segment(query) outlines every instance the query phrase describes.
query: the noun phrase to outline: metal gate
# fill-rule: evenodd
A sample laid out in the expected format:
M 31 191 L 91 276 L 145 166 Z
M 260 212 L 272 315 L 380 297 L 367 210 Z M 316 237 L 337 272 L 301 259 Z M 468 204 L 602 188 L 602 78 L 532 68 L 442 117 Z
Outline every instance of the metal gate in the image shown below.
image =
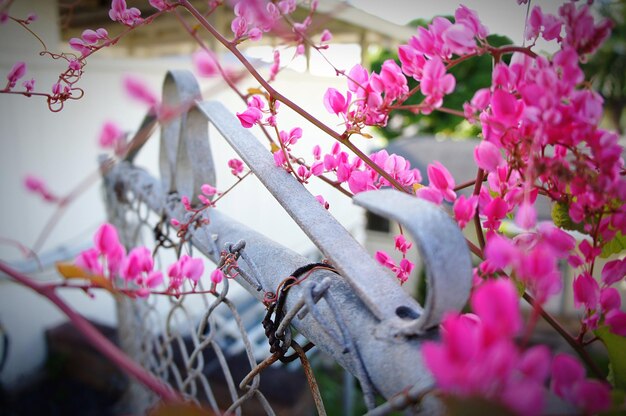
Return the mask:
M 201 281 L 196 293 L 178 297 L 153 296 L 148 300 L 118 299 L 119 332 L 123 348 L 137 361 L 191 400 L 198 401 L 215 413 L 256 414 L 259 410 L 267 414 L 284 413 L 263 390 L 275 381 L 286 396 L 290 381 L 276 361 L 294 361 L 287 366 L 302 366 L 319 414 L 326 412 L 305 351 L 314 346 L 324 352 L 358 380 L 368 414 L 385 414 L 397 408 L 430 414 L 442 410 L 438 401 L 430 392 L 433 380 L 421 360 L 420 345 L 424 340 L 438 337 L 438 325 L 445 311 L 462 308 L 468 299 L 471 282 L 470 256 L 460 230 L 442 209 L 420 199 L 389 189 L 365 192 L 354 196 L 353 203 L 400 223 L 415 241 L 427 272 L 428 292 L 424 306 L 404 292 L 395 279 L 383 269 L 294 177 L 274 165 L 271 153 L 218 102 L 200 101 L 199 88 L 193 75 L 184 71 L 171 71 L 165 78 L 162 104 L 167 108 L 185 108 L 161 126 L 160 159 L 160 178 L 154 178 L 132 162 L 140 146 L 130 151 L 126 159 L 116 164 L 102 163 L 108 212 L 127 246 L 148 242 L 156 248 L 156 262 L 179 256 L 183 250 L 203 255 L 217 265 L 225 266 L 227 278 L 213 291 Z M 180 202 L 184 194 L 195 204 L 202 184 L 216 185 L 209 139 L 210 122 L 323 254 L 324 262 L 317 264 L 245 226 L 215 208 L 207 209 L 184 234 L 170 224 L 171 218 L 184 219 L 187 213 Z M 138 385 L 132 385 L 126 397 L 132 411 L 143 412 L 158 399 Z

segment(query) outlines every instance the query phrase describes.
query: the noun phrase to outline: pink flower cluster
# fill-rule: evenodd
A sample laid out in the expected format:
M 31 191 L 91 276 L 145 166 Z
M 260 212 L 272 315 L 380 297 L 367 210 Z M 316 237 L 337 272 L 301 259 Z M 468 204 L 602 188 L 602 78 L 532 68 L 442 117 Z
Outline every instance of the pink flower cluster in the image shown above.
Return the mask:
M 260 40 L 263 34 L 273 29 L 282 15 L 290 15 L 296 8 L 296 0 L 281 0 L 277 2 L 269 2 L 262 0 L 232 0 L 235 17 L 231 23 L 231 29 L 235 36 L 235 41 L 241 41 L 245 39 L 256 40 Z
M 124 284 L 123 289 L 139 297 L 146 297 L 164 283 L 163 273 L 155 269 L 151 251 L 145 247 L 134 247 L 128 254 L 120 242 L 117 231 L 113 225 L 106 223 L 99 228 L 94 236 L 94 247 L 80 253 L 74 262 L 77 266 L 94 275 L 106 277 L 114 288 L 119 288 L 118 279 L 122 280 Z M 166 292 L 173 294 L 179 293 L 185 281 L 189 280 L 194 288 L 204 271 L 204 265 L 202 260 L 183 255 L 179 260 L 169 266 L 168 271 L 169 282 Z
M 394 237 L 395 245 L 395 249 L 402 254 L 402 258 L 397 265 L 393 258 L 383 251 L 377 251 L 374 257 L 380 264 L 389 269 L 396 275 L 401 284 L 405 283 L 408 279 L 415 266 L 413 262 L 409 261 L 406 257 L 407 252 L 411 249 L 412 243 L 408 242 L 403 235 L 400 234 Z
M 435 378 L 439 388 L 445 393 L 460 397 L 480 397 L 502 403 L 519 415 L 540 415 L 544 409 L 546 388 L 544 386 L 551 370 L 552 376 L 552 388 L 556 394 L 589 413 L 608 409 L 610 405 L 609 386 L 602 383 L 586 379 L 583 368 L 576 360 L 565 355 L 557 356 L 552 363 L 549 350 L 544 346 L 535 346 L 521 352 L 513 340 L 522 330 L 522 319 L 519 310 L 519 300 L 514 284 L 506 279 L 489 280 L 474 290 L 470 303 L 475 314 L 447 314 L 442 324 L 442 342 L 425 342 L 422 352 L 424 361 Z
M 588 271 L 584 271 L 575 278 L 573 285 L 575 306 L 579 307 L 584 306 L 584 313 L 583 322 L 589 330 L 594 330 L 603 324 L 608 326 L 613 333 L 626 337 L 626 313 L 621 310 L 621 296 L 618 290 L 613 286 L 626 278 L 626 258 L 607 262 L 602 270 L 601 285 Z M 579 246 L 582 253 L 589 253 L 590 245 L 585 239 Z
M 109 40 L 108 32 L 103 28 L 96 29 L 98 30 L 87 29 L 83 31 L 80 38 L 71 38 L 69 42 L 71 48 L 77 51 L 81 54 L 81 59 L 91 54 L 94 49 L 99 45 L 101 41 Z
M 16 86 L 18 81 L 24 77 L 27 71 L 27 66 L 25 62 L 19 61 L 14 64 L 14 65 L 7 75 L 7 83 L 5 87 L 4 91 L 10 91 Z M 31 80 L 23 81 L 22 85 L 27 93 L 34 91 L 35 79 L 29 79 Z
M 128 8 L 125 0 L 112 0 L 111 4 L 111 8 L 109 12 L 109 16 L 111 20 L 119 22 L 127 26 L 132 27 L 142 23 L 143 21 L 140 10 L 134 7 Z
M 561 276 L 558 265 L 558 259 L 567 259 L 570 252 L 575 246 L 575 239 L 564 231 L 549 223 L 540 223 L 535 230 L 522 233 L 511 239 L 496 233 L 488 233 L 485 251 L 485 260 L 479 267 L 479 272 L 485 277 L 495 274 L 499 270 L 510 269 L 517 280 L 523 283 L 528 290 L 535 296 L 538 302 L 543 303 L 562 289 Z

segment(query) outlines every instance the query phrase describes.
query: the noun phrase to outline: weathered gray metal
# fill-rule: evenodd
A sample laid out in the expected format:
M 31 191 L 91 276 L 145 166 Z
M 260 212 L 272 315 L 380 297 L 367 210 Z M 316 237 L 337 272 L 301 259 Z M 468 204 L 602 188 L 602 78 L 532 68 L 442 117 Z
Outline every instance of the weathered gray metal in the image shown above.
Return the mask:
M 425 309 L 401 289 L 395 278 L 373 260 L 352 237 L 293 176 L 275 166 L 270 153 L 218 102 L 200 102 L 162 129 L 161 182 L 127 161 L 116 165 L 106 175 L 106 183 L 121 193 L 129 191 L 137 195 L 155 212 L 184 221 L 187 214 L 180 203 L 182 194 L 193 200 L 202 183 L 216 184 L 208 141 L 208 121 L 214 125 L 254 173 L 339 272 L 315 271 L 304 283 L 292 287 L 286 301 L 287 315 L 296 329 L 335 359 L 358 378 L 364 388 L 368 407 L 373 408 L 373 399 L 368 392 L 374 389 L 389 399 L 409 389 L 416 396 L 432 387 L 432 380 L 421 359 L 420 349 L 423 341 L 438 337 L 436 326 L 445 310 L 461 308 L 467 299 L 471 280 L 469 253 L 456 226 L 436 206 L 393 191 L 370 191 L 355 198 L 356 203 L 400 222 L 413 236 L 427 265 L 429 289 Z M 245 239 L 245 260 L 238 265 L 248 276 L 256 276 L 254 281 L 240 274 L 234 278 L 262 302 L 265 292 L 274 292 L 281 281 L 309 262 L 306 258 L 244 226 L 215 208 L 202 213 L 210 224 L 188 230 L 194 246 L 218 264 L 221 258 L 220 248 L 231 248 L 234 243 Z M 165 80 L 165 105 L 185 105 L 196 96 L 193 77 L 173 71 Z M 422 404 L 422 410 L 433 412 L 438 404 L 429 397 Z M 285 332 L 284 323 L 279 330 Z

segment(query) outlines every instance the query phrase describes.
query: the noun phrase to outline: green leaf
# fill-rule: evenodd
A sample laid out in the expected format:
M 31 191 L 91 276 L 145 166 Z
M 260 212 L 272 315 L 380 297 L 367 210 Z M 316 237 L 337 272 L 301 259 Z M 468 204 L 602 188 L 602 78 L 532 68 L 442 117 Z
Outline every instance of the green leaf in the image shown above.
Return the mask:
M 626 354 L 624 353 L 626 350 L 626 337 L 623 337 L 610 332 L 608 326 L 603 326 L 594 331 L 595 335 L 602 341 L 607 349 L 610 362 L 609 367 L 609 380 L 613 386 L 619 389 L 626 389 Z
M 584 223 L 575 223 L 569 215 L 569 204 L 562 202 L 558 202 L 552 205 L 551 215 L 554 223 L 557 227 L 567 230 L 573 230 L 577 231 L 584 232 Z
M 626 237 L 622 233 L 618 231 L 615 237 L 604 245 L 601 252 L 600 256 L 603 258 L 607 258 L 614 254 L 618 254 L 625 250 L 626 250 Z

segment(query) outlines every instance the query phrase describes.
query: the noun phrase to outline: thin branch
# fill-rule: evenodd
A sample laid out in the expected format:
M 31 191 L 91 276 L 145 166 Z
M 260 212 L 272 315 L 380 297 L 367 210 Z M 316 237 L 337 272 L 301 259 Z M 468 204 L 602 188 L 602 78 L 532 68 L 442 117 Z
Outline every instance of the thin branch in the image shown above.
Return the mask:
M 45 286 L 35 281 L 29 277 L 13 269 L 4 263 L 0 261 L 0 271 L 5 273 L 17 282 L 31 289 L 50 300 L 56 306 L 69 318 L 72 323 L 85 337 L 89 343 L 126 373 L 154 392 L 165 401 L 178 401 L 182 400 L 181 396 L 170 388 L 169 386 L 135 362 L 97 330 L 89 321 L 75 311 L 63 300 L 57 295 L 53 288 Z

